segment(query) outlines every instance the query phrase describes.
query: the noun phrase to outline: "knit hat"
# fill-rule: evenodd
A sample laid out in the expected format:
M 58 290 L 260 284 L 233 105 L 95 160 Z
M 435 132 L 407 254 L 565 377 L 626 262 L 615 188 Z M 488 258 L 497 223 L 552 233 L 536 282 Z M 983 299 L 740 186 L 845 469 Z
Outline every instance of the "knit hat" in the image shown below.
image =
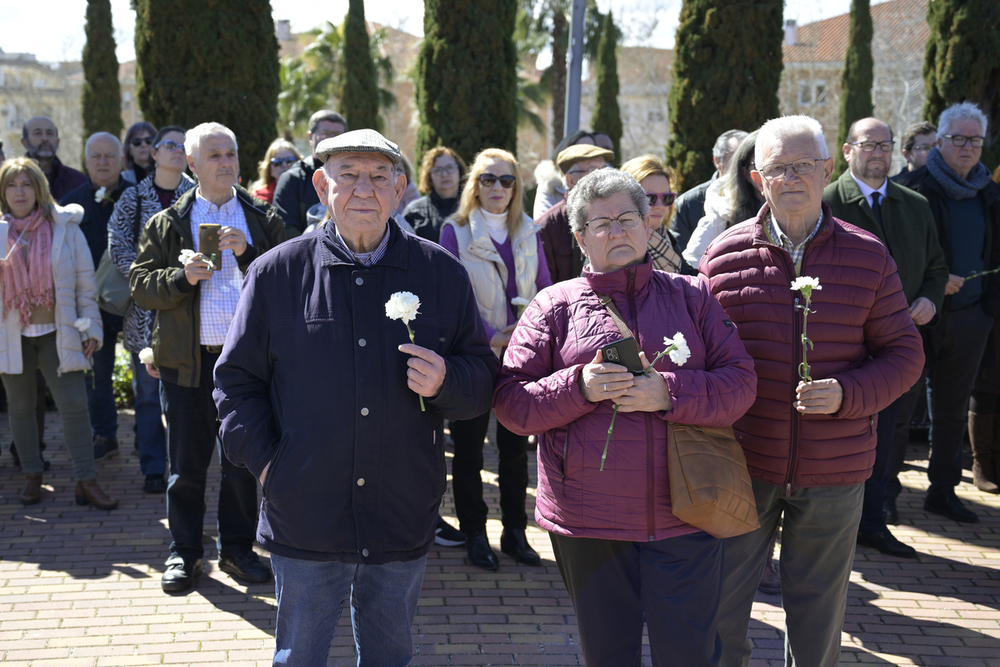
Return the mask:
M 578 144 L 568 147 L 559 153 L 556 160 L 558 166 L 562 173 L 566 174 L 572 166 L 578 162 L 594 158 L 601 158 L 610 164 L 614 159 L 614 153 L 598 146 L 586 144 Z
M 402 157 L 398 145 L 389 141 L 377 131 L 370 129 L 362 129 L 344 133 L 321 141 L 316 150 L 316 155 L 324 164 L 331 155 L 342 153 L 379 153 L 389 158 L 396 167 L 401 161 Z

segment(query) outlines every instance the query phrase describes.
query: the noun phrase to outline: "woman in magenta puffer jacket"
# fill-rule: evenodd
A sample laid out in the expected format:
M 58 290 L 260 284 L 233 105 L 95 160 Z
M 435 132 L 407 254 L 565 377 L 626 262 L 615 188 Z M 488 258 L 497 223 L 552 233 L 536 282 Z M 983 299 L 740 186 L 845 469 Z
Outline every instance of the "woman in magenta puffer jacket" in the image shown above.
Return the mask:
M 721 579 L 721 542 L 672 515 L 666 453 L 668 421 L 707 426 L 731 426 L 755 400 L 756 379 L 752 361 L 720 305 L 699 279 L 655 271 L 646 253 L 649 230 L 647 197 L 635 179 L 616 170 L 599 170 L 579 181 L 567 201 L 570 225 L 590 264 L 583 277 L 560 283 L 539 293 L 525 311 L 511 337 L 493 399 L 498 420 L 514 433 L 539 433 L 536 519 L 550 534 L 556 559 L 575 608 L 586 665 L 639 665 L 644 620 L 648 625 L 653 665 L 716 665 L 721 651 L 716 625 Z M 622 366 L 603 362 L 601 348 L 623 337 L 598 295 L 610 296 L 643 353 L 644 365 L 665 347 L 664 340 L 682 332 L 692 355 L 680 367 L 664 356 L 649 376 L 633 376 Z M 620 405 L 602 472 L 601 461 L 615 403 Z

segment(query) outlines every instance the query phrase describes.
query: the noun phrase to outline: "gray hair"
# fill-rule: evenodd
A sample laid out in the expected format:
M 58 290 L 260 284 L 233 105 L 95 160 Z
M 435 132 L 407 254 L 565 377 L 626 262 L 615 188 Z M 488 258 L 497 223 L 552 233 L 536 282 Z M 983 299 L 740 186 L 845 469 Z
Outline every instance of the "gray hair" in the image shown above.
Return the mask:
M 713 157 L 721 161 L 729 151 L 729 147 L 732 140 L 734 140 L 738 143 L 742 141 L 747 135 L 746 131 L 736 129 L 732 129 L 721 134 L 717 139 L 713 148 Z
M 122 144 L 118 137 L 108 132 L 98 132 L 91 135 L 87 140 L 85 146 L 85 153 L 89 152 L 91 145 L 95 140 L 104 139 L 111 140 L 116 146 L 120 157 L 122 154 Z
M 627 173 L 609 168 L 603 168 L 595 171 L 582 178 L 570 192 L 567 201 L 567 210 L 571 233 L 582 233 L 588 220 L 590 204 L 597 200 L 607 199 L 619 193 L 627 194 L 638 212 L 645 218 L 650 210 L 647 196 L 635 178 Z
M 953 105 L 942 112 L 937 125 L 939 135 L 944 135 L 949 133 L 951 124 L 956 120 L 965 119 L 969 119 L 977 121 L 981 128 L 981 135 L 986 136 L 987 127 L 988 121 L 987 117 L 978 106 L 971 102 L 964 102 Z
M 769 120 L 760 127 L 755 146 L 755 165 L 758 170 L 763 167 L 763 158 L 764 146 L 773 142 L 796 136 L 807 135 L 814 137 L 816 141 L 819 157 L 824 160 L 830 157 L 822 126 L 818 121 L 810 117 L 802 115 L 792 115 Z
M 207 122 L 198 125 L 188 130 L 185 135 L 184 144 L 187 156 L 192 156 L 196 155 L 200 147 L 202 139 L 209 136 L 221 134 L 229 137 L 233 141 L 238 153 L 238 143 L 235 135 L 232 130 L 219 123 L 213 122 Z

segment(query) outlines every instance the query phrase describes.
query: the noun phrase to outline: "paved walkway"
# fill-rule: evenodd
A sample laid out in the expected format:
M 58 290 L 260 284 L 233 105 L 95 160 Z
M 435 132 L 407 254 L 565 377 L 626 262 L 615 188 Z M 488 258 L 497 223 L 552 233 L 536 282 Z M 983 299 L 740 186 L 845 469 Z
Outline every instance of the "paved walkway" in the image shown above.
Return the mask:
M 22 479 L 7 453 L 10 437 L 5 414 L 0 416 L 0 662 L 6 667 L 80 667 L 179 664 L 264 667 L 271 664 L 275 613 L 273 585 L 243 586 L 211 566 L 190 594 L 169 597 L 160 590 L 160 574 L 169 543 L 163 497 L 142 494 L 129 413 L 121 414 L 122 455 L 98 464 L 99 480 L 122 503 L 118 511 L 106 512 L 73 504 L 74 484 L 57 414 L 51 412 L 46 431 L 52 468 L 46 475 L 42 504 L 25 508 L 17 501 Z M 900 503 L 901 525 L 894 532 L 921 553 L 917 561 L 892 559 L 862 547 L 856 557 L 843 636 L 844 664 L 1000 667 L 1000 497 L 981 494 L 966 480 L 958 492 L 980 515 L 982 523 L 966 527 L 923 512 L 921 491 L 926 487 L 926 447 L 912 447 Z M 462 549 L 435 547 L 431 552 L 416 622 L 414 665 L 582 665 L 574 616 L 544 532 L 532 523 L 528 537 L 544 559 L 541 567 L 525 567 L 500 554 L 501 571 L 491 574 L 468 565 Z M 753 613 L 754 666 L 782 665 L 783 615 L 777 596 L 758 596 Z M 328 664 L 339 666 L 355 665 L 348 617 L 343 618 Z M 500 530 L 495 475 L 484 473 L 491 514 L 490 541 L 497 548 Z M 487 468 L 496 469 L 496 450 L 487 445 Z M 216 497 L 218 464 L 212 470 L 210 499 Z M 441 513 L 455 521 L 450 494 Z M 211 499 L 205 526 L 215 526 L 215 511 Z

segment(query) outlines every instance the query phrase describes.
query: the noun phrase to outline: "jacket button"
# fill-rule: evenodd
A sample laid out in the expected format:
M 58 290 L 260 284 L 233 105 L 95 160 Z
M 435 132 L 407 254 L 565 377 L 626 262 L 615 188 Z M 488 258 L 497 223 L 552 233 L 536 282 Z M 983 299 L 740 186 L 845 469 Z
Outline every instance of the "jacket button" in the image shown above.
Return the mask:
M 355 281 L 357 285 L 362 285 L 364 281 L 363 282 L 363 278 L 359 277 L 357 277 Z
M 361 409 L 361 414 L 362 416 L 366 416 L 370 413 L 369 412 L 368 408 L 365 407 Z
M 362 552 L 363 557 L 368 557 L 369 553 L 370 552 L 366 549 L 363 549 Z
M 363 347 L 366 346 L 366 340 L 362 338 L 360 339 L 359 340 L 359 346 Z
M 357 484 L 360 488 L 360 486 L 364 486 L 365 482 L 364 478 L 360 478 L 357 480 Z

